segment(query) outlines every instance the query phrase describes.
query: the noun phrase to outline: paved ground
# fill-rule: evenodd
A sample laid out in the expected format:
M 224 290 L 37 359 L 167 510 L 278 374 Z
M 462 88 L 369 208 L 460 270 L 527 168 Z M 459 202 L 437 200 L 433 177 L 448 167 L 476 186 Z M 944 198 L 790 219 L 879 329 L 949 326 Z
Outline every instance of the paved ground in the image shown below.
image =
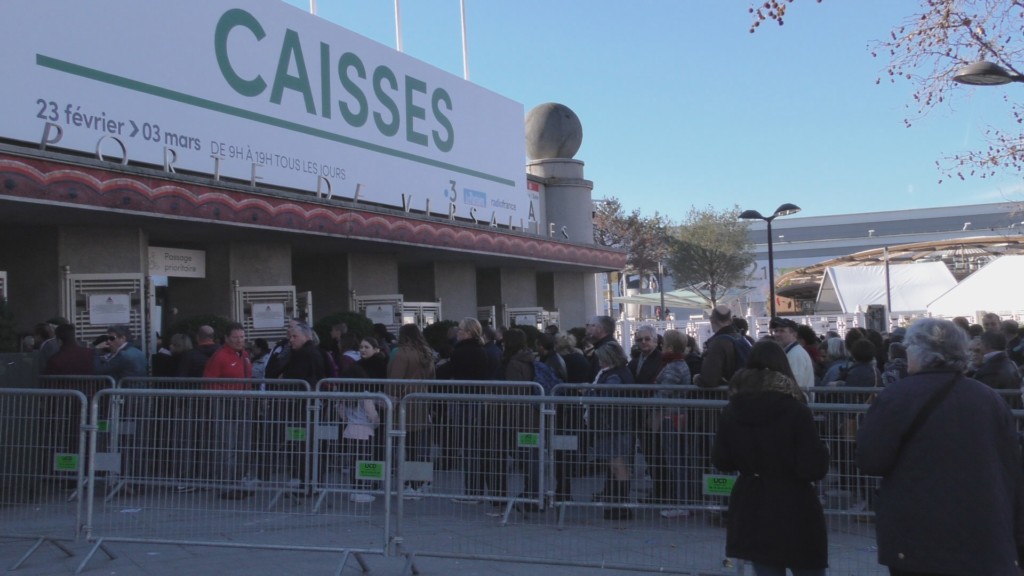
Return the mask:
M 710 513 L 666 521 L 656 508 L 636 511 L 636 517 L 627 521 L 604 521 L 601 509 L 585 503 L 567 510 L 565 524 L 560 530 L 556 511 L 520 513 L 512 510 L 505 523 L 486 502 L 471 507 L 453 503 L 447 495 L 435 494 L 417 501 L 406 501 L 401 532 L 408 547 L 462 556 L 504 555 L 545 559 L 550 563 L 528 563 L 494 560 L 416 556 L 415 564 L 421 574 L 521 576 L 657 573 L 693 565 L 692 574 L 722 575 L 743 573 L 738 567 L 722 567 L 725 531 Z M 319 513 L 311 513 L 312 499 L 287 497 L 274 503 L 272 492 L 260 493 L 237 503 L 218 500 L 212 491 L 200 491 L 183 497 L 170 488 L 148 487 L 134 495 L 120 494 L 107 503 L 99 495 L 94 500 L 93 535 L 146 538 L 171 536 L 231 544 L 289 543 L 316 546 L 382 548 L 384 511 L 381 499 L 370 505 L 351 503 L 343 492 L 326 499 Z M 295 575 L 360 574 L 359 559 L 336 551 L 303 551 L 111 541 L 106 546 L 117 558 L 111 559 L 98 550 L 81 573 L 88 575 Z M 831 576 L 885 574 L 875 563 L 871 525 L 841 516 L 830 519 Z M 74 519 L 62 499 L 29 508 L 0 505 L 0 534 L 51 534 L 59 537 L 73 534 Z M 56 576 L 74 573 L 94 545 L 81 539 L 65 544 L 74 556 L 66 556 L 57 546 L 45 541 L 17 569 L 9 572 L 12 576 Z M 0 563 L 9 570 L 34 544 L 29 538 L 0 537 Z M 403 574 L 405 558 L 368 553 L 359 555 L 373 574 Z M 602 558 L 649 566 L 645 571 L 556 565 L 557 558 L 571 562 Z M 389 527 L 393 534 L 399 528 L 393 521 Z

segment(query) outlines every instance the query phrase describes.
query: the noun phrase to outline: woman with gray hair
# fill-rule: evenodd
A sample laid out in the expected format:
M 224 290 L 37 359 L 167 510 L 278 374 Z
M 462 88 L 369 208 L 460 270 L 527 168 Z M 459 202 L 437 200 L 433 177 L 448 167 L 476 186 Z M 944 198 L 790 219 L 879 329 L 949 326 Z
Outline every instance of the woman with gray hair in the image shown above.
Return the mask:
M 863 473 L 882 476 L 877 505 L 878 562 L 889 567 L 891 574 L 976 574 L 1018 576 L 1018 550 L 1024 543 L 1024 480 L 1015 419 L 1005 401 L 987 385 L 962 376 L 968 360 L 966 334 L 950 321 L 930 318 L 915 321 L 906 334 L 909 375 L 884 389 L 870 407 L 857 433 L 857 463 Z

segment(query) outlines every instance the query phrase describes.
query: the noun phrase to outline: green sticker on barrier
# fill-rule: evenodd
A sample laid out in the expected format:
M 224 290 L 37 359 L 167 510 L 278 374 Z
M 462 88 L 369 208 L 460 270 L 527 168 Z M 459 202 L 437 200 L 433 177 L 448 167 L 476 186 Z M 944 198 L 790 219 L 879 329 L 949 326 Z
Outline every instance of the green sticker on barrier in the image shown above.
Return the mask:
M 306 429 L 302 427 L 286 427 L 286 437 L 288 441 L 305 441 L 307 437 Z
M 385 468 L 384 462 L 380 461 L 356 461 L 356 478 L 362 480 L 383 480 Z
M 736 480 L 736 476 L 724 475 L 704 474 L 704 495 L 719 496 L 726 496 L 730 495 Z
M 105 420 L 100 420 L 97 426 L 97 430 L 100 432 L 105 433 L 109 432 L 109 421 Z
M 65 453 L 56 453 L 54 456 L 53 466 L 55 471 L 68 472 L 73 472 L 78 470 L 79 458 L 77 454 Z
M 517 436 L 518 447 L 539 447 L 539 433 L 530 432 L 528 433 L 518 433 Z

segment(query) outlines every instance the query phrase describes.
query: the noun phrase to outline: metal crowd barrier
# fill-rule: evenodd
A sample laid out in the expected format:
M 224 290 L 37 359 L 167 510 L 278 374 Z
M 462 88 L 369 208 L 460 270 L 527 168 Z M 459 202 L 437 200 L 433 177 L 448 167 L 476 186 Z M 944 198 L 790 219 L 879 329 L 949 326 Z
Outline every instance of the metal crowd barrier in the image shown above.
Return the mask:
M 481 428 L 494 421 L 506 421 L 514 416 L 514 408 L 507 409 L 508 413 L 488 404 L 472 405 L 456 402 L 431 402 L 418 404 L 407 414 L 406 426 L 398 437 L 396 449 L 407 458 L 406 480 L 394 484 L 396 494 L 403 493 L 410 499 L 431 492 L 431 498 L 440 497 L 455 498 L 457 494 L 436 493 L 432 479 L 434 470 L 454 471 L 461 462 L 461 456 L 465 451 L 476 452 L 498 440 L 480 434 Z M 372 379 L 324 379 L 317 384 L 317 390 L 387 394 L 396 404 L 410 394 L 423 393 L 456 394 L 460 395 L 477 394 L 544 397 L 542 385 L 533 382 Z M 338 438 L 339 431 L 330 423 L 331 419 L 337 420 L 338 416 L 328 410 L 319 412 L 322 424 L 316 427 L 318 449 Z M 483 475 L 492 473 L 481 470 L 474 474 L 470 482 L 482 482 Z M 486 460 L 478 459 L 480 466 L 488 465 Z
M 403 555 L 410 571 L 417 555 L 683 573 L 743 574 L 744 564 L 724 557 L 723 515 L 732 478 L 713 469 L 709 455 L 727 390 L 691 387 L 560 385 L 547 397 L 537 383 L 493 382 L 323 380 L 312 393 L 302 381 L 131 379 L 112 390 L 109 379 L 97 385 L 85 419 L 85 394 L 61 390 L 0 390 L 0 446 L 3 450 L 0 518 L 6 531 L 30 537 L 36 544 L 15 567 L 43 543 L 74 540 L 79 528 L 92 545 L 79 570 L 100 550 L 112 558 L 111 541 L 336 552 L 343 555 L 339 573 L 352 555 L 365 571 L 362 554 Z M 855 432 L 875 389 L 814 388 L 816 402 L 810 405 L 834 460 L 818 491 L 829 525 L 831 574 L 883 574 L 875 559 L 873 509 L 877 478 L 864 476 L 855 468 Z M 368 411 L 378 412 L 372 436 L 361 440 L 355 434 Z M 238 384 L 242 390 L 204 390 L 223 384 Z M 79 387 L 72 380 L 52 387 Z
M 96 434 L 90 435 L 90 462 L 85 537 L 94 544 L 78 569 L 83 569 L 98 549 L 113 557 L 109 542 L 138 542 L 244 548 L 333 552 L 342 554 L 338 574 L 352 555 L 366 572 L 364 554 L 388 555 L 391 498 L 382 497 L 390 493 L 393 456 L 390 442 L 393 421 L 391 400 L 384 394 L 269 391 L 254 390 L 258 381 L 202 380 L 204 385 L 238 384 L 239 390 L 172 389 L 135 388 L 131 385 L 99 392 L 90 405 L 90 421 L 98 421 L 103 403 L 112 405 L 110 452 L 99 458 Z M 379 414 L 383 451 L 356 460 L 336 451 L 311 451 L 315 409 L 321 404 L 365 401 L 372 402 Z M 314 477 L 309 463 L 320 458 L 340 460 L 359 469 L 350 475 L 340 468 L 338 477 Z M 106 479 L 105 497 L 97 500 L 97 482 Z M 324 487 L 336 485 L 331 498 L 321 498 Z M 107 470 L 95 464 L 106 461 Z
M 590 395 L 554 396 L 545 398 L 418 393 L 405 396 L 398 405 L 398 477 L 394 485 L 414 487 L 397 503 L 396 540 L 407 557 L 428 556 L 595 567 L 650 572 L 716 574 L 743 573 L 743 563 L 725 557 L 723 519 L 731 477 L 715 470 L 710 463 L 710 450 L 724 401 L 675 399 L 603 397 Z M 871 487 L 873 480 L 850 472 L 852 454 L 844 452 L 845 461 L 834 461 L 829 477 L 821 491 L 829 523 L 831 573 L 884 574 L 875 559 L 872 513 L 868 507 L 852 511 L 852 494 L 844 500 L 839 492 L 849 484 Z M 477 424 L 478 444 L 461 445 L 450 463 L 442 464 L 443 447 L 432 443 L 426 462 L 410 461 L 401 448 L 409 414 L 426 406 L 490 409 L 509 416 Z M 862 414 L 867 406 L 846 404 L 825 406 L 823 422 L 841 422 Z M 418 482 L 430 482 L 429 490 L 414 490 Z M 586 538 L 564 536 L 570 532 L 585 533 Z M 613 460 L 626 476 L 613 473 Z M 571 386 L 555 392 L 574 392 Z
M 82 523 L 82 490 L 85 479 L 85 452 L 86 396 L 81 391 L 72 389 L 60 390 L 53 381 L 54 389 L 0 389 L 0 527 L 0 537 L 17 541 L 27 540 L 32 543 L 25 552 L 8 570 L 16 570 L 44 543 L 51 543 L 69 557 L 75 554 L 65 543 L 77 540 L 79 527 Z M 104 384 L 102 379 L 64 381 L 70 388 Z

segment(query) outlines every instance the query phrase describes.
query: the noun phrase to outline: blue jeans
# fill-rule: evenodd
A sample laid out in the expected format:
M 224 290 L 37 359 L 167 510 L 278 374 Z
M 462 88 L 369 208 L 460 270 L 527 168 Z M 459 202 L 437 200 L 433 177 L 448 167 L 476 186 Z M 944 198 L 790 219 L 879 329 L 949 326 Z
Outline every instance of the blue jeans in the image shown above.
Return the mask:
M 757 563 L 753 563 L 753 567 L 755 576 L 786 576 L 786 567 L 771 566 Z M 825 576 L 826 569 L 789 569 L 794 576 Z

